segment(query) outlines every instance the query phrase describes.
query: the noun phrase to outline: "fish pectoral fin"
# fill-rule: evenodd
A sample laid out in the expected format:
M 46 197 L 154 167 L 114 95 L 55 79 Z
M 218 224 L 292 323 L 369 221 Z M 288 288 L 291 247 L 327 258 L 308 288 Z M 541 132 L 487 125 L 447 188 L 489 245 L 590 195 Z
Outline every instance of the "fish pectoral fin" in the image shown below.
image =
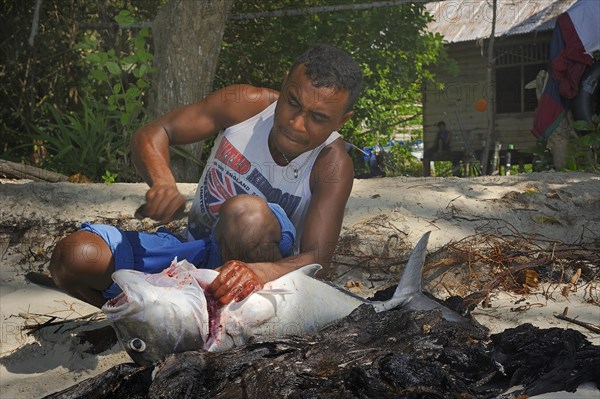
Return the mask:
M 265 289 L 255 292 L 255 294 L 263 295 L 267 296 L 280 295 L 286 295 L 293 294 L 293 291 L 282 289 Z
M 305 266 L 304 266 L 299 269 L 297 269 L 308 276 L 313 277 L 314 277 L 318 271 L 322 269 L 322 266 L 318 264 L 310 264 Z

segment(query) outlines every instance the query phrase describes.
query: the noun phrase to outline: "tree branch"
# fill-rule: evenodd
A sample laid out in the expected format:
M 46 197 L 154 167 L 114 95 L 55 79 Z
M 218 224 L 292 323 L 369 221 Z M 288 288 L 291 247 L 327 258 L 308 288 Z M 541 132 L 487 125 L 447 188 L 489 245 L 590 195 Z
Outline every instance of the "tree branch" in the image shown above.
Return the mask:
M 264 11 L 249 13 L 242 13 L 229 15 L 227 19 L 235 21 L 264 18 L 310 15 L 320 13 L 342 11 L 347 11 L 364 10 L 397 6 L 405 4 L 414 3 L 426 4 L 434 0 L 391 0 L 389 1 L 377 1 L 369 3 L 345 4 L 326 6 L 320 6 L 292 9 L 288 9 Z M 77 23 L 78 29 L 87 29 L 94 30 L 119 28 L 120 29 L 137 29 L 151 26 L 151 21 L 145 21 L 134 25 L 124 26 L 114 23 Z
M 229 20 L 243 20 L 260 18 L 273 17 L 298 16 L 307 15 L 318 13 L 342 11 L 355 10 L 362 10 L 395 6 L 411 3 L 427 3 L 434 0 L 395 0 L 393 1 L 377 1 L 369 3 L 345 4 L 326 6 L 319 6 L 296 9 L 288 9 L 236 14 L 229 16 Z
M 10 177 L 22 179 L 30 179 L 36 181 L 57 182 L 68 181 L 68 177 L 64 175 L 50 171 L 24 164 L 17 163 L 6 160 L 0 159 L 0 173 Z

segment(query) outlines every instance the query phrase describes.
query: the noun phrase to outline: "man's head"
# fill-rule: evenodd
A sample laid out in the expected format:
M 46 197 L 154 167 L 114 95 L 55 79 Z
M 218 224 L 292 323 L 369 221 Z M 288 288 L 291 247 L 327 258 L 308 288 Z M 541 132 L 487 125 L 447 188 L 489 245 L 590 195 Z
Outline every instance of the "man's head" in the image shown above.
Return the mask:
M 347 53 L 335 47 L 329 45 L 321 44 L 311 48 L 297 58 L 292 65 L 289 72 L 290 75 L 298 66 L 305 65 L 305 72 L 312 82 L 314 87 L 323 87 L 334 88 L 348 92 L 348 102 L 346 106 L 346 112 L 351 109 L 358 99 L 362 89 L 363 81 L 362 71 L 354 59 Z
M 333 131 L 338 129 L 354 114 L 351 110 L 359 95 L 362 87 L 362 73 L 359 66 L 347 53 L 328 45 L 318 45 L 299 56 L 293 64 L 283 84 L 275 113 L 275 119 L 270 144 L 276 146 L 274 156 L 278 156 L 277 152 L 293 157 L 315 148 L 326 140 Z
M 441 121 L 437 123 L 437 126 L 440 131 L 444 131 L 446 129 L 446 125 L 444 121 Z

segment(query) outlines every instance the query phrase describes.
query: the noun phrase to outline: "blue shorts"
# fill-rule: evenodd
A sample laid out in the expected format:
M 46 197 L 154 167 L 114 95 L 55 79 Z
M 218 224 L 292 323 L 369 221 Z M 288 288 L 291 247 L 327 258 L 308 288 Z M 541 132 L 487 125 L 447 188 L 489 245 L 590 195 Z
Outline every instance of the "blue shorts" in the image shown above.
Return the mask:
M 80 230 L 94 233 L 101 237 L 110 248 L 114 259 L 115 271 L 122 269 L 132 269 L 147 273 L 158 273 L 167 268 L 176 256 L 179 260 L 186 260 L 199 268 L 209 268 L 213 269 L 222 265 L 219 245 L 212 235 L 206 238 L 192 241 L 185 241 L 180 237 L 163 227 L 153 233 L 125 231 L 113 226 L 84 222 Z M 282 232 L 279 248 L 282 257 L 292 256 L 296 233 L 295 227 L 280 206 L 272 203 L 267 203 L 280 223 Z M 109 299 L 119 294 L 122 290 L 114 283 L 102 293 L 103 297 Z

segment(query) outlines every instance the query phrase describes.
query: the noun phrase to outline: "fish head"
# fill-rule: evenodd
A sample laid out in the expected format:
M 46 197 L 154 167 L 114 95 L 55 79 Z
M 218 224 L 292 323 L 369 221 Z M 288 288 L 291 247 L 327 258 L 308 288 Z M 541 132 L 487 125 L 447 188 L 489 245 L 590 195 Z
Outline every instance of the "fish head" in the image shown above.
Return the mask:
M 121 294 L 110 300 L 101 308 L 112 322 L 120 343 L 135 362 L 141 365 L 152 365 L 168 354 L 201 348 L 208 337 L 209 317 L 204 289 L 185 267 L 174 263 L 160 274 L 146 274 L 132 270 L 117 270 L 112 277 L 122 290 Z

